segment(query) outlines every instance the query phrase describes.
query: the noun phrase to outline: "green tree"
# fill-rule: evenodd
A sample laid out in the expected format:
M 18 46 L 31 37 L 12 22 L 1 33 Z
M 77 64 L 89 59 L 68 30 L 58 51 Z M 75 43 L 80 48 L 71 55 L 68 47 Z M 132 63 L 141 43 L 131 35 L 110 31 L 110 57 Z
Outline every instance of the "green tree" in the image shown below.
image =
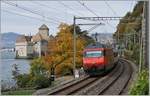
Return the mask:
M 119 23 L 117 27 L 117 30 L 113 36 L 114 36 L 114 38 L 118 39 L 118 32 L 119 34 L 119 41 L 123 40 L 122 41 L 124 42 L 120 42 L 126 44 L 126 46 L 125 57 L 130 60 L 131 60 L 137 64 L 139 64 L 140 48 L 140 44 L 142 24 L 141 21 L 142 23 L 142 19 L 141 17 L 143 13 L 143 6 L 144 2 L 143 1 L 139 1 L 135 6 L 133 10 L 134 11 L 130 13 L 128 12 Z M 147 69 L 143 69 L 142 72 L 139 72 L 138 79 L 136 82 L 136 83 L 133 87 L 130 92 L 131 95 L 147 95 L 148 93 L 149 88 L 148 83 L 149 85 L 148 78 L 148 73 Z M 143 53 L 142 55 L 142 62 L 143 60 Z M 121 24 L 124 23 L 126 24 Z M 129 20 L 126 20 L 127 19 Z
M 45 65 L 46 65 L 46 63 L 43 58 L 37 58 L 33 60 L 31 64 L 30 73 L 31 78 L 29 83 L 33 85 L 36 89 L 48 87 L 51 83 L 50 76 L 50 74 Z

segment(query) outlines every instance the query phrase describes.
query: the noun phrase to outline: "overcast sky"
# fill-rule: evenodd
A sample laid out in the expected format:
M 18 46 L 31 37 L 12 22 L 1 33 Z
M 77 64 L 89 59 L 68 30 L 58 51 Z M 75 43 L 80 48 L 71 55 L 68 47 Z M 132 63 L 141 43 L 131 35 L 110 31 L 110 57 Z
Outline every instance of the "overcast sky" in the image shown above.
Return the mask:
M 74 23 L 73 22 L 73 16 L 80 16 L 84 17 L 84 16 L 88 17 L 93 16 L 93 17 L 97 15 L 100 16 L 104 16 L 108 17 L 112 16 L 117 17 L 115 16 L 123 17 L 128 11 L 132 11 L 134 6 L 138 2 L 134 1 L 79 1 L 93 11 L 91 12 L 88 10 L 77 1 L 28 1 L 12 1 L 10 0 L 6 2 L 1 2 L 1 31 L 2 33 L 7 32 L 14 32 L 22 34 L 28 35 L 31 33 L 32 35 L 37 33 L 39 28 L 42 24 L 46 24 L 49 28 L 50 30 L 50 34 L 56 35 L 57 31 L 58 33 L 57 27 L 59 26 L 60 22 L 64 22 L 70 24 Z M 95 32 L 102 33 L 113 33 L 116 31 L 116 27 L 119 21 L 106 21 L 110 23 L 102 22 L 106 25 L 102 25 L 91 31 L 90 34 Z M 82 30 L 89 29 L 93 26 L 81 26 Z M 89 21 L 79 21 L 76 23 L 92 23 Z M 10 4 L 5 4 L 8 3 Z

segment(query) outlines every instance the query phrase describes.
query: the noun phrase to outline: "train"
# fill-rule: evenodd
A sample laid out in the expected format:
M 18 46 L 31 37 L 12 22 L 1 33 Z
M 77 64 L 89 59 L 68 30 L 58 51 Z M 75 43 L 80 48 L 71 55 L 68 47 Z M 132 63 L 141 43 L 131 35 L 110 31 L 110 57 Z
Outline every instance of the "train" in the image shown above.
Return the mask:
M 83 51 L 83 68 L 86 73 L 92 76 L 105 74 L 106 73 L 112 69 L 113 69 L 117 62 L 118 62 L 118 58 L 116 53 L 114 53 L 112 48 L 111 47 L 106 45 L 107 44 L 102 44 L 98 42 L 94 43 L 92 43 L 87 46 Z

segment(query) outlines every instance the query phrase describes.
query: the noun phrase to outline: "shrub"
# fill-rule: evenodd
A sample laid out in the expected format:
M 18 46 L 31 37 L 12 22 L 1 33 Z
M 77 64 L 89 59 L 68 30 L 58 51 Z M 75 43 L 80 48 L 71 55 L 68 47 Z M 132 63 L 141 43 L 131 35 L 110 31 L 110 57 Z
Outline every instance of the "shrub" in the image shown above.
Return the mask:
M 141 70 L 143 71 L 139 73 L 139 76 L 137 81 L 133 87 L 130 91 L 130 93 L 129 91 L 130 95 L 148 95 L 149 93 L 149 79 L 148 75 L 149 77 L 148 70 Z
M 30 75 L 31 75 L 31 79 L 29 83 L 32 84 L 33 84 L 33 85 L 36 89 L 48 87 L 51 83 L 51 81 L 49 77 L 49 74 L 47 74 L 48 70 L 46 69 L 44 65 L 45 63 L 42 58 L 36 58 L 38 59 L 34 59 L 31 64 Z
M 13 78 L 16 82 L 17 86 L 21 88 L 26 87 L 27 87 L 29 80 L 30 82 L 30 78 L 29 74 L 20 74 L 20 71 L 17 64 L 13 64 L 12 69 L 13 67 L 12 72 Z
M 18 87 L 22 87 L 20 88 L 24 87 L 28 87 L 27 86 L 30 80 L 30 78 L 29 74 L 21 74 L 17 76 L 17 79 L 16 77 Z
M 73 70 L 71 65 L 70 67 L 69 64 L 61 64 L 57 66 L 55 70 L 55 75 L 59 76 L 72 75 L 73 74 Z
M 39 75 L 35 77 L 34 76 L 33 83 L 36 89 L 44 88 L 48 87 L 51 83 L 51 80 L 49 78 L 42 75 Z
M 18 87 L 22 88 L 29 87 L 33 87 L 37 89 L 42 88 L 48 87 L 51 83 L 50 79 L 48 78 L 49 76 L 49 74 L 47 74 L 47 71 L 45 67 L 43 66 L 45 63 L 42 58 L 36 58 L 38 59 L 34 59 L 31 63 L 30 73 L 28 74 L 21 74 L 17 71 L 15 69 L 14 74 L 15 72 L 14 77 L 14 78 L 16 81 Z M 16 74 L 17 72 L 17 76 Z
M 136 43 L 134 47 L 133 50 L 134 48 L 133 53 L 131 57 L 131 58 L 137 62 L 134 63 L 139 64 L 139 60 L 140 52 L 140 46 L 137 44 Z
M 126 59 L 130 59 L 133 52 L 129 50 L 125 50 L 124 54 Z

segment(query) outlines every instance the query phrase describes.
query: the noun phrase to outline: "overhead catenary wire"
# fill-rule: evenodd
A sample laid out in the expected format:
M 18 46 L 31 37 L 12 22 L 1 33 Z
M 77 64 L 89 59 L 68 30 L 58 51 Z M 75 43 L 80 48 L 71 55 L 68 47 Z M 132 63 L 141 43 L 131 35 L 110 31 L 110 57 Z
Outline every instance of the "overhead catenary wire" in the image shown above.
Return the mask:
M 11 2 L 1 1 L 4 3 L 18 8 L 29 12 L 37 15 L 42 15 L 40 14 L 39 13 L 28 9 L 20 6 L 17 4 Z
M 105 3 L 108 7 L 109 9 L 110 7 L 110 9 L 113 13 L 114 15 L 118 16 L 118 15 L 115 10 L 111 7 L 107 1 L 106 0 L 104 1 Z
M 57 13 L 56 10 L 60 10 L 62 12 L 68 14 L 66 15 L 71 15 L 72 16 L 77 15 L 69 12 L 66 12 L 66 11 L 55 8 L 52 7 L 45 4 L 43 4 L 38 2 L 32 1 L 35 3 L 46 8 L 50 9 L 54 9 L 55 11 L 55 13 Z M 76 13 L 74 9 L 63 3 L 60 1 L 61 2 L 57 1 L 58 3 L 62 5 L 66 8 L 71 10 L 72 12 L 74 10 L 75 14 Z M 83 14 L 81 13 L 77 12 L 80 14 Z M 59 13 L 59 12 L 58 11 L 58 13 Z
M 4 9 L 2 9 L 2 11 L 10 14 L 21 16 L 32 19 L 39 21 L 43 21 L 44 20 L 36 17 L 34 17 L 30 16 L 21 14 L 16 12 L 9 11 Z M 57 25 L 59 24 L 57 23 L 46 20 L 45 21 L 45 22 Z
M 108 7 L 109 9 L 110 7 L 110 9 L 113 13 L 113 14 L 118 16 L 118 15 L 115 10 L 111 7 L 107 1 L 106 0 L 104 1 L 105 3 Z M 114 28 L 116 28 L 112 25 L 107 21 L 106 20 L 107 24 L 109 24 L 110 27 Z
M 53 8 L 45 4 L 44 4 L 37 2 L 33 1 L 31 2 L 39 6 L 47 8 L 47 9 L 51 9 L 58 10 L 55 8 Z M 59 17 L 54 17 L 56 18 L 60 20 L 60 19 L 63 20 L 65 18 L 61 17 L 60 12 L 53 11 L 57 14 L 59 14 Z M 51 12 L 52 11 L 48 10 L 47 11 L 51 13 Z
M 98 17 L 99 17 L 96 13 L 89 8 L 87 7 L 89 6 L 87 6 L 83 3 L 79 1 L 76 1 L 83 6 L 90 12 Z
M 89 6 L 87 6 L 83 3 L 79 1 L 76 1 L 83 6 L 90 12 L 96 16 L 99 17 L 101 17 L 89 8 L 87 7 Z M 115 27 L 108 22 L 106 22 L 110 27 L 115 28 Z
M 2 9 L 2 11 L 12 14 L 20 16 L 22 16 L 33 19 L 40 20 L 38 21 L 43 21 L 43 19 L 37 17 L 33 17 L 28 15 L 20 14 L 16 12 L 9 11 L 4 9 Z M 58 23 L 53 22 L 46 20 L 45 21 L 49 23 L 56 24 L 57 26 Z
M 87 30 L 89 32 L 100 26 L 101 25 L 96 25 L 91 28 Z
M 83 3 L 79 1 L 76 1 L 83 6 L 90 12 L 98 17 L 100 16 L 97 14 L 89 8 Z M 89 31 L 92 30 L 97 27 L 99 26 L 97 26 L 95 27 L 94 26 L 91 30 L 90 28 Z M 110 24 L 107 22 L 110 26 L 112 24 Z
M 34 11 L 30 9 L 28 9 L 22 6 L 20 6 L 17 4 L 10 2 L 3 1 L 3 3 L 13 6 L 18 8 L 29 12 L 33 14 L 40 15 L 38 16 L 44 17 L 55 22 L 61 22 L 59 21 L 49 17 L 47 17 L 43 15 L 38 12 Z
M 84 15 L 83 13 L 76 11 L 71 7 L 67 5 L 61 1 L 56 1 L 59 3 L 70 10 L 75 12 L 76 13 Z M 80 15 L 75 15 L 77 16 L 82 16 Z M 74 15 L 76 14 L 72 14 Z
M 9 2 L 10 3 L 12 4 L 8 4 L 13 6 L 14 6 L 18 8 L 18 7 L 24 10 L 37 15 L 42 16 L 40 17 L 44 18 L 44 20 L 48 19 L 48 20 L 56 22 L 61 22 L 58 20 L 54 20 L 56 19 L 45 16 L 42 14 L 41 14 L 38 12 L 30 9 L 17 4 Z M 81 1 L 81 5 L 83 6 L 88 10 L 90 11 L 88 12 L 93 12 L 91 13 L 97 16 L 99 15 L 97 14 L 86 5 L 84 3 L 83 5 Z M 70 9 L 71 10 L 74 8 L 71 9 L 70 5 L 69 8 L 67 4 L 66 8 Z M 114 28 L 111 24 L 108 23 L 110 22 L 105 22 L 109 24 L 108 25 Z M 8 3 L 8 1 L 2 1 L 6 3 L 7 2 Z M 45 3 L 43 6 L 43 8 L 45 4 L 46 5 Z M 64 4 L 63 1 L 62 3 Z M 48 9 L 48 4 L 47 7 Z M 78 2 L 80 2 L 79 0 Z M 58 2 L 59 2 L 59 1 L 58 0 Z M 60 0 L 60 2 L 61 2 L 61 1 Z M 65 5 L 66 5 L 66 4 L 65 3 Z M 56 18 L 56 17 L 55 16 L 55 18 Z
M 109 9 L 110 7 L 110 9 L 113 13 L 114 15 L 118 16 L 118 15 L 115 10 L 111 7 L 107 1 L 106 0 L 104 1 L 105 3 L 108 7 Z M 107 24 L 109 24 L 110 27 L 114 28 L 116 28 L 112 25 L 107 21 L 106 20 Z

